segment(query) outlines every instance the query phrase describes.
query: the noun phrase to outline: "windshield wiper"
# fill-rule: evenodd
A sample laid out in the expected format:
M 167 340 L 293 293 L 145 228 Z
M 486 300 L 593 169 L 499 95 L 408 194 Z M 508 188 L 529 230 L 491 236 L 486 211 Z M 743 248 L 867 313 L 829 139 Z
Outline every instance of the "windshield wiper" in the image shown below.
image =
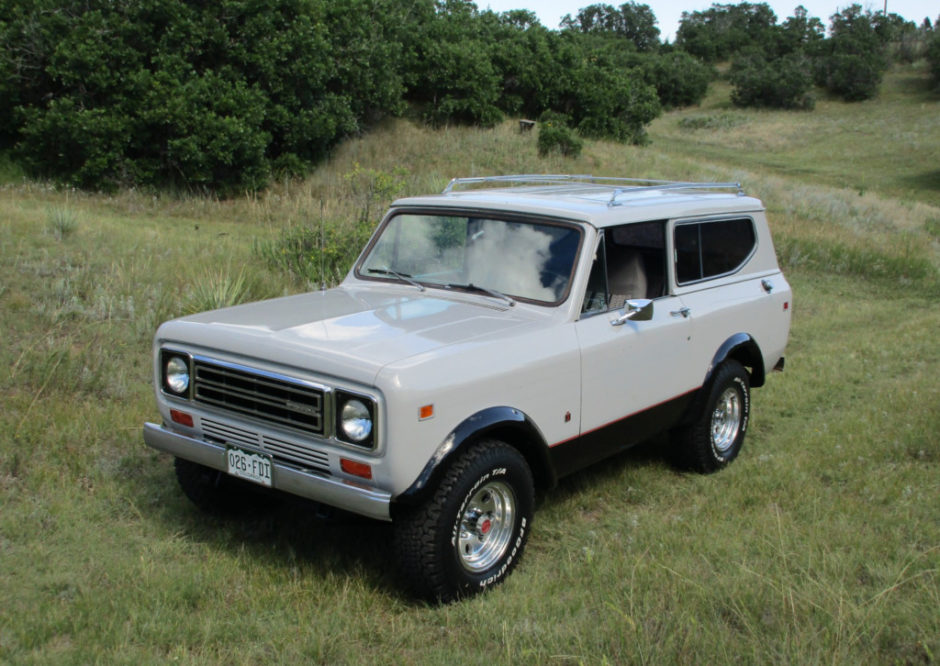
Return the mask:
M 394 271 L 387 268 L 369 268 L 366 272 L 373 274 L 378 274 L 391 276 L 416 287 L 420 291 L 425 291 L 425 287 L 421 284 L 412 278 L 412 276 Z
M 515 300 L 508 296 L 498 291 L 489 288 L 476 285 L 469 283 L 465 284 L 449 283 L 445 288 L 454 288 L 461 289 L 483 293 L 489 296 L 505 301 L 510 307 L 516 304 Z

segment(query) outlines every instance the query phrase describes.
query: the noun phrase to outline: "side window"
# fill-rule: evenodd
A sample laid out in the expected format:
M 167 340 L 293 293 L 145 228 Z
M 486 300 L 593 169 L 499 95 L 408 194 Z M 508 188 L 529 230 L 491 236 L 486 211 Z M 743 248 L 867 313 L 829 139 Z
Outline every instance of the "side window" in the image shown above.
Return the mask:
M 687 283 L 728 274 L 737 270 L 751 254 L 757 242 L 751 219 L 732 219 L 678 224 L 675 228 L 676 274 L 678 284 Z
M 665 233 L 665 220 L 630 224 L 606 229 L 595 259 L 582 308 L 583 312 L 600 312 L 623 307 L 624 301 L 630 299 L 657 298 L 665 294 L 666 274 Z

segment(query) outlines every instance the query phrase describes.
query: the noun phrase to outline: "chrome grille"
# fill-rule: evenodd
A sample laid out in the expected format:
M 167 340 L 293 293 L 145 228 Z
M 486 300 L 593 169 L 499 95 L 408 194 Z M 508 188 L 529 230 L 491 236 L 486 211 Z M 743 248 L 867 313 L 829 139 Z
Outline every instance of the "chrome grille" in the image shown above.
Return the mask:
M 258 419 L 267 423 L 312 434 L 322 435 L 324 431 L 324 395 L 322 390 L 301 382 L 282 377 L 200 359 L 194 359 L 194 400 L 199 403 Z
M 331 473 L 328 453 L 310 447 L 306 443 L 292 442 L 285 439 L 272 437 L 252 430 L 209 419 L 201 419 L 204 436 L 212 440 L 237 446 L 251 446 L 271 455 L 274 459 L 327 474 Z

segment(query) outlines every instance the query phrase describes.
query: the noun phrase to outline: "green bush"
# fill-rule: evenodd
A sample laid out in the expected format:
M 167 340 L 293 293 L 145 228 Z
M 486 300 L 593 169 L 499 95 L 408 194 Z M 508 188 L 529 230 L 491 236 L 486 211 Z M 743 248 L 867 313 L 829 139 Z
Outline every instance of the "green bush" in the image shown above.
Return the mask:
M 706 94 L 708 86 L 714 75 L 714 70 L 686 52 L 676 51 L 666 54 L 649 56 L 643 61 L 642 70 L 646 82 L 655 87 L 661 106 L 668 108 L 682 107 L 699 104 Z
M 425 17 L 415 43 L 416 54 L 410 74 L 412 85 L 408 91 L 408 99 L 422 107 L 424 120 L 434 125 L 453 123 L 493 126 L 503 118 L 499 105 L 502 86 L 501 74 L 494 65 L 494 51 L 496 44 L 492 37 L 494 22 L 484 22 L 474 4 L 460 0 L 449 0 L 439 4 L 436 12 Z
M 717 62 L 731 58 L 734 54 L 748 47 L 763 47 L 773 41 L 776 22 L 776 16 L 770 6 L 764 3 L 741 2 L 735 5 L 714 3 L 708 10 L 690 12 L 683 12 L 676 36 L 676 47 L 708 62 Z
M 747 122 L 740 114 L 730 113 L 719 113 L 717 114 L 709 114 L 685 116 L 679 119 L 678 125 L 680 129 L 688 131 L 705 130 L 715 131 L 716 130 L 728 130 L 743 125 Z
M 544 157 L 556 152 L 567 157 L 576 157 L 580 155 L 584 144 L 581 140 L 568 125 L 568 118 L 564 114 L 548 111 L 540 117 L 538 126 L 539 130 L 537 143 L 539 156 Z
M 862 101 L 876 97 L 885 67 L 880 58 L 874 54 L 835 52 L 823 57 L 817 61 L 815 81 L 830 92 L 841 97 L 846 101 Z
M 706 86 L 703 68 L 686 55 L 672 54 L 660 62 L 651 55 L 645 75 L 637 48 L 653 49 L 656 20 L 648 6 L 628 3 L 613 11 L 620 27 L 614 31 L 547 31 L 530 12 L 482 12 L 469 0 L 228 0 L 222 4 L 171 0 L 24 0 L 0 4 L 0 150 L 9 149 L 31 175 L 52 178 L 81 188 L 104 189 L 138 185 L 231 193 L 262 188 L 275 174 L 299 174 L 324 157 L 344 137 L 358 133 L 383 116 L 403 113 L 407 101 L 430 124 L 465 123 L 492 127 L 507 113 L 536 117 L 547 109 L 565 113 L 582 135 L 636 143 L 645 141 L 645 127 L 660 112 L 659 94 L 668 106 L 697 102 Z
M 888 64 L 885 44 L 876 31 L 871 12 L 856 4 L 831 17 L 830 38 L 819 44 L 815 51 L 816 60 L 814 77 L 816 84 L 847 101 L 860 101 L 872 98 L 876 95 L 884 72 Z
M 256 242 L 254 252 L 270 269 L 288 274 L 303 284 L 332 286 L 340 283 L 350 269 L 370 237 L 375 224 L 361 221 L 349 226 L 343 222 L 329 220 L 312 226 L 290 227 L 271 240 Z
M 935 29 L 926 51 L 926 57 L 932 78 L 935 85 L 940 89 L 940 30 Z
M 6 121 L 0 135 L 34 175 L 53 177 L 81 187 L 106 189 L 128 184 L 149 184 L 229 191 L 262 187 L 277 168 L 295 171 L 325 155 L 334 143 L 378 115 L 400 112 L 404 82 L 399 69 L 406 31 L 400 24 L 403 12 L 393 0 L 273 0 L 267 3 L 239 0 L 222 3 L 180 3 L 175 0 L 27 0 L 0 8 L 0 120 Z
M 636 3 L 632 0 L 617 7 L 605 4 L 594 4 L 580 9 L 576 17 L 572 18 L 570 14 L 565 16 L 561 23 L 564 29 L 589 33 L 614 35 L 628 40 L 640 52 L 652 52 L 658 49 L 660 31 L 656 26 L 657 21 L 655 15 L 649 5 Z
M 809 92 L 812 85 L 812 78 L 808 61 L 802 54 L 792 54 L 772 60 L 767 59 L 758 52 L 734 60 L 730 76 L 730 81 L 733 87 L 731 98 L 735 106 L 811 110 L 815 105 L 815 99 Z
M 659 115 L 661 109 L 655 88 L 645 83 L 636 71 L 596 67 L 585 67 L 574 75 L 575 84 L 570 92 L 569 103 L 564 109 L 570 113 L 572 122 L 582 136 L 593 138 L 606 138 L 625 143 L 642 144 L 647 141 L 646 126 Z

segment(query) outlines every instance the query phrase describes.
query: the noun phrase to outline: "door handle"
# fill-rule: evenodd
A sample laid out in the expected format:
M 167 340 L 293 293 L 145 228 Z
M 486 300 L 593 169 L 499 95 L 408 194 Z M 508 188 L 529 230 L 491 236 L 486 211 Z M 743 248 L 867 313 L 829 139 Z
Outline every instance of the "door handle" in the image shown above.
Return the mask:
M 673 316 L 680 316 L 680 315 L 684 318 L 688 318 L 691 313 L 690 307 L 684 306 L 678 310 L 669 312 Z

